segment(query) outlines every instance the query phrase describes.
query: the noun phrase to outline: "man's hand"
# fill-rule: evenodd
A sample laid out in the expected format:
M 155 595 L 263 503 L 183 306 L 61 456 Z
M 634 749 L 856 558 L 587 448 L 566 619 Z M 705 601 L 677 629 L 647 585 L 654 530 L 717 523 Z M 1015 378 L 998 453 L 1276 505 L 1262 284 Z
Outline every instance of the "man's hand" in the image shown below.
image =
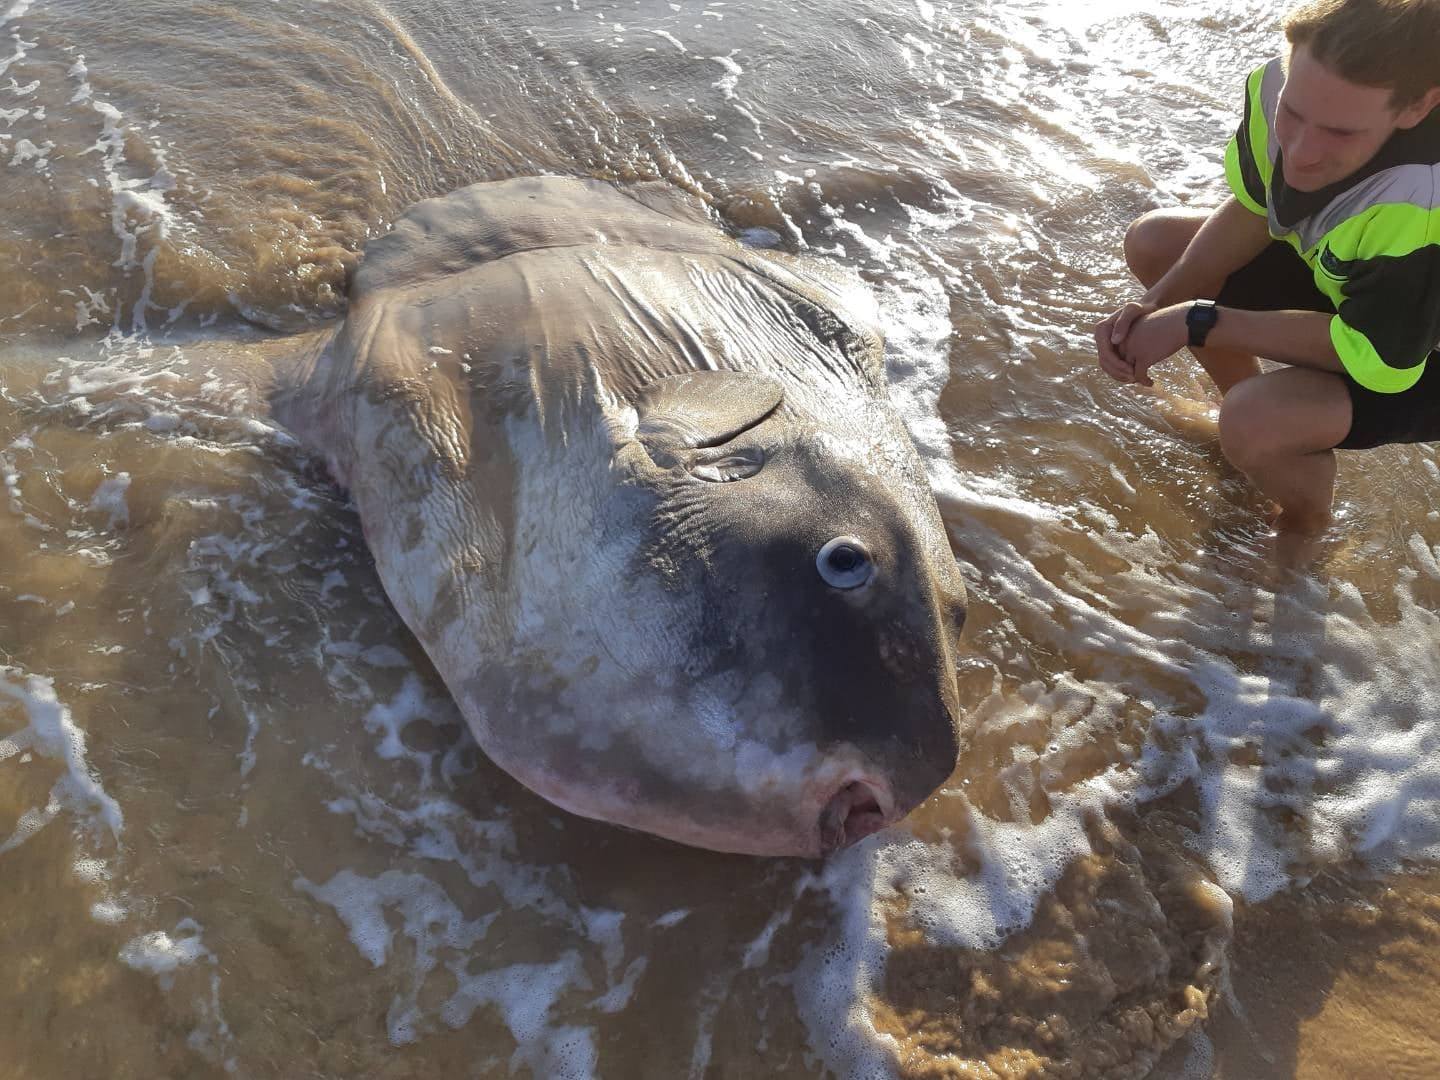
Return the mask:
M 1190 303 L 1181 303 L 1149 312 L 1132 321 L 1119 347 L 1123 362 L 1128 365 L 1132 380 L 1144 386 L 1153 386 L 1153 381 L 1148 374 L 1149 368 L 1172 356 L 1186 346 L 1188 339 L 1186 316 Z
M 1100 365 L 1105 372 L 1119 382 L 1136 382 L 1136 371 L 1125 347 L 1126 340 L 1136 321 L 1156 311 L 1155 305 L 1147 300 L 1129 302 L 1095 327 L 1095 341 Z

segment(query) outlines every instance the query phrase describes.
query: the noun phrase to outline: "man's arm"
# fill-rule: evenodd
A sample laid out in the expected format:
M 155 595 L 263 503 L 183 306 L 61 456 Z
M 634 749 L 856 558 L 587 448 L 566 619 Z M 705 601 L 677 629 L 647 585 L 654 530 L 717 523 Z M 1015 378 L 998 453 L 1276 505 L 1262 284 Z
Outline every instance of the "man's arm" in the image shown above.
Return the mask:
M 1386 204 L 1370 221 L 1359 245 L 1362 253 L 1350 262 L 1338 314 L 1291 311 L 1258 312 L 1221 308 L 1206 345 L 1238 349 L 1286 364 L 1348 375 L 1358 384 L 1376 393 L 1404 393 L 1422 376 L 1428 356 L 1440 340 L 1440 215 L 1415 213 L 1403 204 Z M 1188 303 L 1178 303 L 1147 315 L 1133 323 L 1120 349 L 1136 380 L 1149 385 L 1148 368 L 1182 348 L 1188 336 L 1184 323 Z
M 1207 345 L 1239 349 L 1277 362 L 1324 371 L 1340 372 L 1345 369 L 1332 341 L 1332 314 L 1301 310 L 1255 311 L 1232 308 L 1219 308 L 1217 322 L 1207 337 Z M 1183 324 L 1190 304 L 1177 305 L 1182 343 L 1188 336 Z
M 1213 299 L 1230 275 L 1259 255 L 1271 241 L 1267 218 L 1246 208 L 1232 195 L 1225 200 L 1203 224 L 1182 255 L 1165 275 L 1148 290 L 1140 302 L 1154 310 L 1179 302 L 1201 298 Z
M 1115 379 L 1126 382 L 1136 381 L 1133 359 L 1123 345 L 1135 322 L 1167 305 L 1199 298 L 1214 298 L 1229 275 L 1256 257 L 1270 241 L 1267 219 L 1247 208 L 1232 195 L 1210 215 L 1173 266 L 1138 300 L 1126 304 L 1096 327 L 1095 340 L 1101 367 Z
M 1205 341 L 1208 346 L 1240 350 L 1294 366 L 1338 373 L 1345 370 L 1332 341 L 1332 315 L 1302 310 L 1258 311 L 1217 307 L 1217 320 Z M 1133 380 L 1147 386 L 1153 385 L 1147 370 L 1185 347 L 1188 337 L 1185 319 L 1192 302 L 1188 300 L 1145 315 L 1134 324 L 1123 345 L 1125 359 L 1132 365 Z

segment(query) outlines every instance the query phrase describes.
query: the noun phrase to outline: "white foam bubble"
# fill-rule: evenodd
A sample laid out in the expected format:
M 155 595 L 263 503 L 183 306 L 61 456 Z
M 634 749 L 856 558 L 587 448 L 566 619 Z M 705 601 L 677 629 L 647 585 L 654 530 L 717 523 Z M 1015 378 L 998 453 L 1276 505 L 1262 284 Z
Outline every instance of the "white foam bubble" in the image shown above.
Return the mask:
M 486 1004 L 498 1009 L 518 1046 L 509 1062 L 512 1072 L 526 1066 L 534 1076 L 552 1077 L 556 1080 L 590 1080 L 596 1073 L 598 1061 L 593 1030 L 573 1025 L 551 1025 L 550 1014 L 566 989 L 589 986 L 578 953 L 569 952 L 553 964 L 519 964 L 471 977 L 460 977 L 458 990 L 442 1009 L 446 1022 L 457 1028 L 467 1023 L 474 1010 Z
M 129 472 L 120 472 L 104 480 L 98 485 L 89 502 L 89 510 L 108 514 L 108 527 L 112 529 L 129 522 L 129 508 L 125 497 L 132 481 Z
M 402 955 L 410 973 L 386 1016 L 390 1037 L 396 1044 L 420 1039 L 438 1023 L 462 1027 L 481 1006 L 495 1008 L 518 1041 L 513 1067 L 529 1066 L 535 1075 L 591 1075 L 595 1060 L 594 1033 L 580 1022 L 588 1012 L 597 1018 L 626 1008 L 647 966 L 646 957 L 627 954 L 623 911 L 581 906 L 566 898 L 574 894 L 566 867 L 529 865 L 515 857 L 516 836 L 504 819 L 486 820 L 432 791 L 416 793 L 416 805 L 408 808 L 360 791 L 331 801 L 330 810 L 353 817 L 359 834 L 400 848 L 410 857 L 454 866 L 462 872 L 469 888 L 494 895 L 481 915 L 468 919 L 443 887 L 423 874 L 393 870 L 371 879 L 346 869 L 321 886 L 300 879 L 296 887 L 335 908 L 359 953 L 375 966 L 396 963 L 395 937 L 410 937 L 414 947 Z M 495 969 L 487 932 L 500 911 L 538 921 L 535 940 L 554 943 L 551 960 Z M 433 972 L 442 965 L 458 987 L 438 1008 L 423 1009 L 421 992 Z M 404 689 L 388 707 L 402 718 L 420 699 Z M 372 730 L 382 747 L 402 725 L 378 724 Z M 305 760 L 348 786 L 345 778 L 312 753 Z M 563 996 L 566 1023 L 562 1026 L 549 1018 Z M 687 914 L 676 910 L 661 920 L 672 927 Z
M 626 968 L 622 978 L 610 986 L 605 993 L 593 1000 L 590 1005 L 601 1012 L 614 1014 L 622 1011 L 629 1004 L 639 980 L 648 966 L 648 957 L 641 956 L 634 959 Z
M 214 956 L 203 944 L 201 926 L 191 918 L 181 919 L 172 932 L 154 931 L 137 936 L 125 944 L 118 954 L 121 961 L 133 969 L 148 972 L 157 976 L 169 976 L 178 969 L 202 959 L 214 960 Z
M 0 27 L 7 23 L 20 18 L 26 14 L 33 4 L 35 0 L 15 0 L 4 13 L 0 15 Z
M 775 934 L 793 918 L 794 906 L 790 905 L 782 910 L 771 915 L 764 928 L 746 947 L 742 955 L 741 967 L 748 970 L 763 967 L 768 961 Z
M 414 943 L 410 986 L 394 999 L 386 1017 L 391 1042 L 398 1045 L 415 1041 L 431 1027 L 418 1001 L 422 985 L 443 957 L 457 987 L 439 1009 L 438 1018 L 453 1029 L 467 1025 L 476 1010 L 489 1005 L 498 1011 L 517 1043 L 511 1068 L 528 1067 L 535 1076 L 588 1078 L 594 1074 L 596 1059 L 593 1032 L 583 1027 L 553 1025 L 549 1017 L 566 990 L 585 991 L 592 987 L 578 953 L 570 949 L 550 964 L 517 964 L 473 974 L 469 950 L 487 934 L 498 913 L 494 910 L 467 920 L 442 887 L 423 875 L 392 870 L 372 879 L 344 870 L 320 887 L 301 878 L 295 887 L 334 907 L 362 956 L 378 967 L 388 961 L 395 933 L 385 917 L 388 910 L 398 916 L 401 932 Z M 619 932 L 619 913 L 594 912 L 590 920 L 602 938 Z M 599 1007 L 628 1000 L 627 984 L 621 981 L 612 990 L 614 1001 L 602 997 Z M 632 964 L 627 976 L 633 981 L 639 974 Z
M 419 992 L 427 976 L 435 968 L 441 950 L 465 950 L 485 937 L 498 912 L 490 912 L 472 920 L 466 919 L 441 886 L 422 875 L 393 870 L 369 879 L 345 869 L 320 886 L 300 878 L 295 886 L 334 908 L 358 950 L 375 968 L 387 963 L 395 932 L 386 920 L 386 909 L 394 910 L 401 921 L 400 933 L 411 939 L 415 951 L 409 988 L 395 997 L 387 1014 L 387 1029 L 393 1045 L 412 1043 L 427 1029 L 419 1004 Z
M 27 50 L 37 43 L 24 41 L 17 32 L 10 36 L 16 50 L 8 57 L 0 58 L 0 76 L 4 75 L 13 64 L 28 55 Z M 29 110 L 21 110 L 20 115 L 26 115 Z M 4 110 L 0 110 L 0 115 L 4 115 Z
M 234 1074 L 239 1073 L 239 1062 L 234 1050 L 234 1038 L 221 1010 L 220 1001 L 220 974 L 212 971 L 209 981 L 209 998 L 196 1000 L 199 1024 L 187 1035 L 186 1043 L 189 1048 L 211 1062 L 220 1065 L 227 1073 Z
M 496 915 L 492 913 L 472 922 L 465 920 L 443 889 L 422 875 L 390 871 L 370 880 L 347 870 L 338 873 L 322 887 L 301 879 L 295 885 L 333 907 L 346 925 L 356 949 L 376 968 L 385 964 L 394 934 L 383 915 L 386 907 L 397 907 L 405 923 L 403 932 L 415 939 L 419 961 L 427 971 L 434 965 L 434 952 L 441 944 L 462 945 L 481 939 Z
M 24 672 L 14 667 L 0 664 L 0 697 L 18 705 L 27 721 L 26 726 L 0 740 L 0 762 L 26 749 L 63 764 L 63 771 L 53 785 L 45 806 L 26 810 L 8 838 L 0 846 L 0 855 L 18 846 L 66 810 L 77 815 L 93 835 L 105 835 L 117 841 L 123 828 L 123 814 L 118 803 L 107 793 L 86 757 L 86 733 L 76 725 L 68 708 L 56 696 L 53 679 Z
M 13 167 L 29 164 L 38 172 L 49 173 L 51 168 L 48 154 L 55 148 L 54 142 L 48 140 L 38 146 L 25 137 L 15 141 L 9 165 Z
M 109 925 L 117 925 L 125 920 L 128 915 L 128 909 L 122 904 L 114 900 L 104 900 L 92 904 L 90 911 L 91 917 L 97 922 Z
M 1187 1038 L 1189 1048 L 1184 1061 L 1180 1064 L 1178 1076 L 1174 1080 L 1210 1080 L 1215 1074 L 1215 1046 L 1209 1035 L 1200 1030 L 1194 1030 Z
M 195 1025 L 186 1036 L 186 1045 L 202 1057 L 232 1073 L 238 1071 L 238 1060 L 234 1052 L 234 1037 L 221 1011 L 219 959 L 203 942 L 203 928 L 196 920 L 187 917 L 179 921 L 172 931 L 153 931 L 136 936 L 121 948 L 117 957 L 126 966 L 155 976 L 161 988 L 167 992 L 176 991 L 178 983 L 198 992 L 192 999 Z M 182 984 L 181 980 L 203 960 L 209 968 L 208 978 L 191 976 Z
M 701 994 L 696 1020 L 697 1035 L 693 1046 L 688 1075 L 691 1079 L 705 1076 L 708 1072 L 713 1053 L 715 1021 L 720 1008 L 728 994 L 733 980 L 729 974 L 723 972 L 711 977 Z
M 0 720 L 8 719 L 6 703 L 19 707 L 26 725 L 0 738 L 0 765 L 13 761 L 11 768 L 31 768 L 39 758 L 57 762 L 63 768 L 46 797 L 45 804 L 24 809 L 0 847 L 0 857 L 23 844 L 64 813 L 71 815 L 91 847 L 72 856 L 71 870 L 77 882 L 102 894 L 92 903 L 91 912 L 98 922 L 118 922 L 124 914 L 124 907 L 108 894 L 111 868 L 99 849 L 110 850 L 120 839 L 125 820 L 119 804 L 108 794 L 86 755 L 85 734 L 55 692 L 55 680 L 0 664 Z
M 605 909 L 582 908 L 578 911 L 588 940 L 600 947 L 608 982 L 613 983 L 625 953 L 622 926 L 625 917 L 623 912 Z
M 176 234 L 189 231 L 184 222 L 172 211 L 166 196 L 176 188 L 176 177 L 166 164 L 166 150 L 153 137 L 131 130 L 120 110 L 109 102 L 95 98 L 84 55 L 79 55 L 66 74 L 78 83 L 70 103 L 86 104 L 101 117 L 101 130 L 94 143 L 81 154 L 99 154 L 101 174 L 111 196 L 111 227 L 121 247 L 115 265 L 123 271 L 141 271 L 142 285 L 126 329 L 141 335 L 148 330 L 148 313 L 153 309 L 154 269 L 161 247 Z M 126 138 L 145 138 L 158 166 L 149 176 L 127 175 Z M 77 330 L 92 320 L 96 310 L 96 295 L 90 292 L 90 300 L 77 306 Z M 114 312 L 114 329 L 122 329 L 118 306 Z M 168 313 L 173 320 L 184 307 L 183 303 Z
M 382 758 L 389 760 L 404 758 L 411 760 L 419 767 L 422 784 L 429 785 L 437 753 L 412 749 L 405 744 L 402 732 L 414 721 L 427 720 L 442 722 L 449 720 L 449 703 L 431 697 L 413 668 L 406 676 L 401 687 L 392 700 L 374 704 L 364 715 L 363 722 L 367 731 L 381 736 L 375 752 Z M 373 647 L 360 652 L 359 658 L 373 666 L 404 669 L 411 667 L 403 656 L 393 649 Z
M 719 90 L 726 101 L 733 100 L 740 76 L 744 74 L 744 68 L 732 58 L 739 50 L 733 50 L 730 54 L 722 56 L 710 56 L 710 60 L 718 64 L 724 69 L 725 73 L 719 80 L 712 84 L 713 88 Z

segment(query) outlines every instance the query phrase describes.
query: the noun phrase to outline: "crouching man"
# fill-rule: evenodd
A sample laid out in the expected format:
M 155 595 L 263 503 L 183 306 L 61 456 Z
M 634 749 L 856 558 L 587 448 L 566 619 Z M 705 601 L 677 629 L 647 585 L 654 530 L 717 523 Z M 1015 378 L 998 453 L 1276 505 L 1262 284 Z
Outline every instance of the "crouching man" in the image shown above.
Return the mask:
M 1224 158 L 1230 197 L 1214 212 L 1174 209 L 1152 210 L 1132 224 L 1125 238 L 1126 262 L 1147 291 L 1095 328 L 1100 365 L 1113 379 L 1150 386 L 1149 368 L 1188 345 L 1222 394 L 1220 439 L 1225 456 L 1279 507 L 1278 530 L 1302 534 L 1321 531 L 1330 521 L 1337 449 L 1358 450 L 1394 443 L 1440 440 L 1440 87 L 1440 0 L 1304 0 L 1284 18 L 1288 54 L 1259 67 L 1247 79 L 1242 120 Z M 1286 365 L 1262 375 L 1257 356 Z

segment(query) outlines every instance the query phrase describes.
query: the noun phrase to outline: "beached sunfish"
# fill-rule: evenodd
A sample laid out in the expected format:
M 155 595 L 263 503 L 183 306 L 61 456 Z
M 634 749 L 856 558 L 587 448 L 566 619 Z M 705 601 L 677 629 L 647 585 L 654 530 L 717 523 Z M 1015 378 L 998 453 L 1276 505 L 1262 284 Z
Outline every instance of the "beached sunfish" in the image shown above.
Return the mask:
M 859 283 L 819 264 L 747 249 L 720 230 L 690 198 L 669 188 L 541 177 L 480 184 L 414 206 L 363 254 L 343 327 L 278 390 L 275 415 L 324 458 L 353 499 L 385 590 L 447 684 L 484 752 L 526 786 L 567 810 L 710 849 L 767 855 L 821 856 L 902 818 L 951 775 L 960 745 L 953 649 L 965 618 L 965 591 L 920 462 L 888 397 L 873 304 Z

